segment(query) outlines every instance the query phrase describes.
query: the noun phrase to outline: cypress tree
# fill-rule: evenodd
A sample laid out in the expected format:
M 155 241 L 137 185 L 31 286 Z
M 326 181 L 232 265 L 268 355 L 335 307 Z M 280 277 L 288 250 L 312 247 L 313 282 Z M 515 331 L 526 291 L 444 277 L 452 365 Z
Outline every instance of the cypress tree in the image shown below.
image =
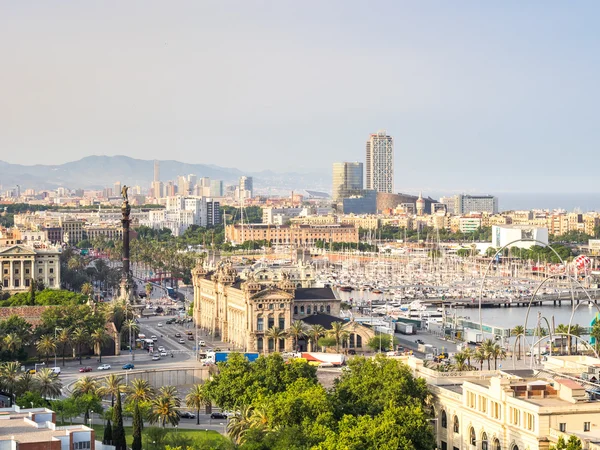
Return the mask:
M 36 285 L 35 280 L 31 279 L 29 297 L 29 305 L 31 306 L 35 306 L 35 299 Z
M 138 402 L 136 400 L 133 415 L 133 440 L 131 450 L 142 450 L 142 422 L 141 415 Z
M 126 443 L 125 433 L 123 425 L 122 408 L 121 396 L 119 392 L 116 396 L 116 401 L 115 406 L 113 410 L 113 444 L 115 446 L 115 450 L 127 450 Z
M 112 439 L 113 441 L 112 432 L 112 427 L 110 419 L 108 419 L 105 427 L 104 432 L 102 443 L 106 445 L 112 445 Z

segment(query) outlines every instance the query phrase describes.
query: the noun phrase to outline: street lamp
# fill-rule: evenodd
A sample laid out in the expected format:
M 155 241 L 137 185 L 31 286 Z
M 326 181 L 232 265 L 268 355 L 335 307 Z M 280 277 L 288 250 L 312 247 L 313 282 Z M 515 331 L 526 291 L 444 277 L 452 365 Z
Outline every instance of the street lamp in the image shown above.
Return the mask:
M 92 410 L 90 410 L 90 428 L 93 428 L 93 417 L 94 411 Z
M 54 330 L 55 346 L 55 365 L 53 366 L 57 367 L 57 348 L 56 344 L 57 334 L 57 330 L 63 330 L 63 328 L 57 327 L 56 326 Z
M 178 431 L 178 425 L 175 425 L 176 435 Z

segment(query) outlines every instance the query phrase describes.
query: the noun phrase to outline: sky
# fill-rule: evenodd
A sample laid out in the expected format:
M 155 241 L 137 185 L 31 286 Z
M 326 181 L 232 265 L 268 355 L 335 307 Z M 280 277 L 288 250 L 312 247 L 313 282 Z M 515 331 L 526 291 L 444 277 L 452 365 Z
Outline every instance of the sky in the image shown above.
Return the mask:
M 599 1 L 514 1 L 494 2 L 303 0 L 138 1 L 0 2 L 0 102 L 0 160 L 23 164 L 59 164 L 90 155 L 124 155 L 144 159 L 169 159 L 249 170 L 329 170 L 334 161 L 363 161 L 368 134 L 384 129 L 395 138 L 395 188 L 400 191 L 533 192 L 600 192 L 594 171 L 599 159 L 600 52 Z

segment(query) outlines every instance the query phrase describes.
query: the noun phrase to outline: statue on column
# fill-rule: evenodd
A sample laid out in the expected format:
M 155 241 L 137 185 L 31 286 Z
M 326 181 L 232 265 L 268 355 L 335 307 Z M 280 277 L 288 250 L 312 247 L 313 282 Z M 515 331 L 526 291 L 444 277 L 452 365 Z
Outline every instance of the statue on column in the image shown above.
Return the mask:
M 126 185 L 124 185 L 121 190 L 121 194 L 124 202 L 128 203 L 128 192 L 127 194 L 129 187 Z

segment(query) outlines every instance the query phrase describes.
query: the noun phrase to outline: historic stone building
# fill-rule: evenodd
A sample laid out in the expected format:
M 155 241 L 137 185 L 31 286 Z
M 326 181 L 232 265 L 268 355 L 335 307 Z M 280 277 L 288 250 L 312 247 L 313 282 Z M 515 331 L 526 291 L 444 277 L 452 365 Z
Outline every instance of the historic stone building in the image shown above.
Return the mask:
M 60 288 L 60 272 L 59 249 L 48 246 L 28 246 L 19 244 L 2 248 L 0 248 L 0 262 L 2 278 L 2 290 L 14 292 L 30 290 L 31 280 L 41 283 L 47 288 L 56 289 Z
M 233 348 L 241 348 L 247 351 L 292 351 L 293 343 L 291 338 L 281 339 L 277 343 L 268 337 L 267 330 L 276 327 L 282 330 L 288 329 L 293 321 L 321 312 L 339 316 L 340 300 L 336 298 L 331 288 L 312 287 L 314 274 L 310 269 L 301 267 L 279 268 L 268 268 L 264 267 L 239 273 L 230 262 L 221 262 L 215 271 L 206 271 L 200 264 L 192 271 L 194 288 L 194 320 L 198 327 L 219 337 L 225 342 L 231 343 Z

